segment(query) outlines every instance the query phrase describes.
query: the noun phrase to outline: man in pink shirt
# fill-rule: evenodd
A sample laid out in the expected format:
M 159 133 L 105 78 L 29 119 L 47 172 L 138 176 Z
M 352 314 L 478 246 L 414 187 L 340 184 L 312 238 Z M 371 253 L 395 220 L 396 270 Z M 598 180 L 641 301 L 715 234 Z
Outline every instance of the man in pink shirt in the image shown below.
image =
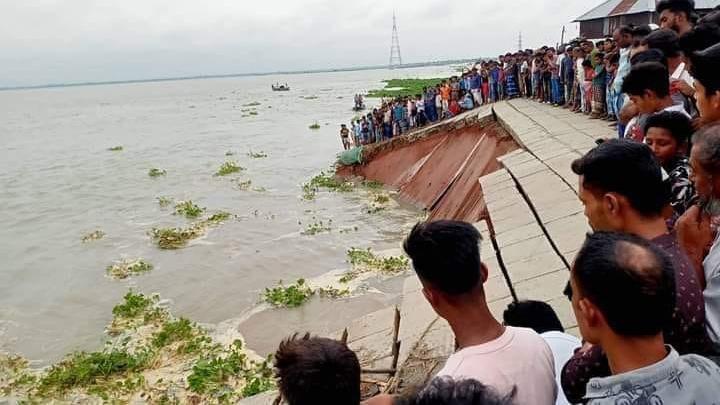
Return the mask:
M 494 388 L 502 395 L 513 393 L 516 404 L 550 405 L 555 403 L 557 391 L 554 374 L 554 362 L 551 350 L 542 338 L 530 329 L 504 326 L 494 318 L 488 307 L 483 286 L 488 277 L 488 268 L 481 262 L 479 243 L 482 235 L 470 224 L 456 221 L 422 222 L 416 225 L 404 243 L 404 247 L 423 286 L 423 293 L 438 315 L 447 320 L 454 332 L 459 349 L 450 357 L 438 376 L 449 376 L 456 379 L 471 378 Z

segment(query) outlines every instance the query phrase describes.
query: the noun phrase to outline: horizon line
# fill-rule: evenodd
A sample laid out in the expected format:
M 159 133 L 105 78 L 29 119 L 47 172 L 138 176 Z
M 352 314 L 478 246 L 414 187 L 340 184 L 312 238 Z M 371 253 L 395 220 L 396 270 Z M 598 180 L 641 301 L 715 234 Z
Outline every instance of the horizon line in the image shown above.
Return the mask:
M 390 70 L 391 68 L 387 65 L 370 65 L 364 66 L 303 70 L 264 72 L 237 73 L 185 76 L 158 78 L 115 80 L 82 82 L 54 83 L 35 85 L 5 86 L 0 86 L 0 91 L 26 90 L 70 87 L 110 85 L 142 83 L 173 81 L 196 80 L 241 77 L 281 75 L 291 75 L 357 71 L 386 69 Z M 428 66 L 437 66 L 481 60 L 482 56 L 477 58 L 451 59 L 447 60 L 407 63 L 400 66 L 395 66 L 392 69 L 404 69 Z

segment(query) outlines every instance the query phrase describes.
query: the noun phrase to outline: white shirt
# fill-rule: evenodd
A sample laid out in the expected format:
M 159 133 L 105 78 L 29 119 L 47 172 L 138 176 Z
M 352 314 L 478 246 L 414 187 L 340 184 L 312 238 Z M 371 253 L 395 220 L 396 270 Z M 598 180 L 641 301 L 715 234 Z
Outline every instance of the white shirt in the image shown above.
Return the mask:
M 500 337 L 490 342 L 465 348 L 451 355 L 437 376 L 449 376 L 455 379 L 471 378 L 494 388 L 502 395 L 510 393 L 514 386 L 517 390 L 514 399 L 516 404 L 549 405 L 555 404 L 557 389 L 555 378 L 553 355 L 549 347 L 541 337 L 531 329 L 511 327 L 508 326 Z
M 574 336 L 562 332 L 554 331 L 542 333 L 541 336 L 548 345 L 553 353 L 554 361 L 556 383 L 558 388 L 558 395 L 556 401 L 556 405 L 570 405 L 561 388 L 561 373 L 564 366 L 573 355 L 576 349 L 581 346 L 580 340 Z
M 585 82 L 585 71 L 583 66 L 584 58 L 578 58 L 576 62 L 576 79 L 577 83 L 581 83 L 581 84 Z
M 710 338 L 716 345 L 720 345 L 720 232 L 719 232 L 708 254 L 703 261 L 703 266 L 706 283 L 706 287 L 703 293 L 705 303 L 706 321 L 706 328 Z

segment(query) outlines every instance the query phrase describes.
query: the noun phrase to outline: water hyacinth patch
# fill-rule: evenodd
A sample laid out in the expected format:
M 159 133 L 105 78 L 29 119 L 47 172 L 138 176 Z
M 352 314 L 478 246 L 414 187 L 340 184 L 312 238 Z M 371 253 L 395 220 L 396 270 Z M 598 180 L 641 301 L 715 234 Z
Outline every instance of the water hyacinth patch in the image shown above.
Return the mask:
M 201 208 L 190 200 L 186 201 L 182 201 L 178 202 L 175 206 L 175 214 L 183 216 L 190 219 L 198 218 L 205 210 L 205 208 Z
M 253 152 L 251 149 L 247 154 L 249 158 L 256 159 L 266 158 L 269 156 L 264 152 L 263 151 L 257 152 Z
M 106 272 L 111 278 L 118 279 L 124 279 L 151 271 L 154 266 L 141 258 L 131 260 L 122 260 L 111 265 L 106 268 Z
M 189 241 L 204 235 L 204 229 L 194 224 L 187 228 L 155 228 L 151 231 L 151 235 L 160 249 L 170 250 L 179 249 L 186 246 Z
M 231 161 L 227 161 L 223 163 L 215 174 L 215 176 L 225 176 L 245 170 L 245 169 L 237 164 L 237 162 Z
M 252 184 L 252 180 L 247 180 L 243 181 L 238 181 L 237 184 L 239 189 L 243 191 L 244 191 L 248 190 L 251 186 Z
M 164 196 L 161 196 L 156 198 L 160 207 L 164 208 L 172 204 L 173 204 L 174 200 L 173 198 Z
M 118 151 L 123 151 L 123 146 L 116 146 L 108 148 L 109 151 L 117 152 Z
M 102 230 L 96 230 L 82 237 L 82 242 L 85 243 L 101 239 L 106 235 Z
M 319 129 L 321 128 L 320 124 L 316 121 L 308 127 L 310 128 L 308 129 L 315 130 Z
M 352 270 L 344 274 L 339 281 L 342 283 L 346 283 L 354 279 L 362 273 L 371 272 L 376 272 L 388 275 L 397 275 L 409 269 L 409 259 L 403 256 L 393 256 L 381 257 L 374 254 L 370 248 L 365 249 L 353 248 L 347 250 L 347 260 L 352 266 Z
M 317 220 L 317 218 L 313 218 L 315 222 L 308 224 L 305 229 L 301 234 L 306 236 L 310 236 L 325 232 L 332 232 L 332 218 L 325 222 L 321 220 Z
M 260 102 L 254 101 L 255 102 L 251 102 L 246 104 L 241 105 L 244 107 L 255 107 L 261 105 L 261 103 Z
M 166 170 L 157 168 L 151 168 L 148 173 L 149 177 L 155 178 L 156 177 L 164 176 L 167 174 Z
M 315 198 L 317 192 L 321 189 L 326 189 L 330 191 L 343 192 L 349 192 L 355 190 L 355 185 L 351 182 L 345 181 L 335 176 L 333 173 L 323 171 L 302 186 L 303 192 L 303 198 L 306 200 L 311 200 Z
M 278 307 L 294 308 L 300 306 L 312 297 L 315 293 L 306 283 L 304 279 L 299 279 L 296 283 L 284 286 L 282 282 L 279 282 L 278 286 L 271 288 L 266 288 L 264 295 L 264 300 L 273 306 Z

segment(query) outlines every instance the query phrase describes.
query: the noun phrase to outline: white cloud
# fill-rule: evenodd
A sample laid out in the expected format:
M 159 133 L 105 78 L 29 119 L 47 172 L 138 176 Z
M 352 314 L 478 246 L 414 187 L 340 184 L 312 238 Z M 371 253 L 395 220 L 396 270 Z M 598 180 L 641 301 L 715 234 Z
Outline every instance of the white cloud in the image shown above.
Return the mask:
M 572 36 L 578 29 L 569 21 L 592 6 L 576 0 L 518 0 L 501 3 L 496 0 L 459 1 L 423 0 L 365 0 L 361 1 L 297 0 L 0 0 L 0 86 L 80 81 L 117 80 L 185 75 L 233 73 L 381 64 L 386 63 L 389 53 L 392 11 L 397 10 L 403 59 L 408 62 L 493 55 L 516 48 L 518 33 L 522 30 L 526 48 L 559 42 L 561 27 L 566 24 Z

